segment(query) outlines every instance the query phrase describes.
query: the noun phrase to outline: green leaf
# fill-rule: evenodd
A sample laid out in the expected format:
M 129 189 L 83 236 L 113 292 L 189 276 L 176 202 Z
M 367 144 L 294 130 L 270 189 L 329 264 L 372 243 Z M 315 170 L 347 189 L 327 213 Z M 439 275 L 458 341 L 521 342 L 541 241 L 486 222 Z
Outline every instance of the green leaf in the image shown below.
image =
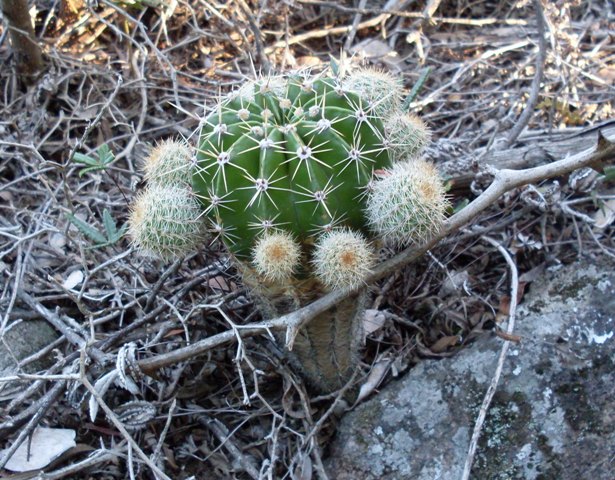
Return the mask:
M 81 169 L 79 173 L 79 177 L 80 177 L 89 172 L 94 171 L 103 170 L 104 168 L 105 167 L 97 166 L 91 166 L 93 167 L 88 167 Z
M 408 111 L 410 105 L 415 99 L 422 88 L 431 71 L 431 67 L 427 67 L 422 70 L 418 80 L 413 87 L 411 91 L 407 97 L 404 103 L 403 108 L 404 111 Z
M 335 77 L 339 76 L 339 62 L 332 56 L 330 56 L 330 66 L 333 73 Z
M 103 212 L 103 225 L 105 230 L 106 236 L 102 234 L 99 230 L 94 227 L 70 214 L 67 214 L 68 220 L 72 223 L 86 236 L 95 242 L 95 244 L 87 249 L 106 247 L 115 243 L 124 236 L 128 228 L 128 224 L 124 224 L 120 229 L 118 229 L 115 221 L 107 208 Z
M 102 244 L 107 243 L 107 238 L 98 230 L 94 227 L 83 221 L 71 214 L 67 214 L 67 217 L 72 224 L 76 226 L 78 230 L 86 236 L 98 244 Z
M 128 229 L 128 225 L 126 222 L 117 232 L 116 237 L 113 241 L 114 244 L 116 242 L 123 237 Z
M 605 180 L 610 181 L 614 181 L 615 179 L 615 167 L 611 166 L 606 166 L 608 167 L 604 167 L 604 174 Z
M 465 198 L 457 204 L 453 209 L 452 214 L 458 213 L 458 212 L 462 210 L 470 203 L 469 199 Z
M 72 159 L 76 162 L 88 166 L 80 170 L 79 175 L 80 177 L 89 172 L 93 171 L 104 170 L 115 158 L 108 145 L 104 144 L 97 149 L 97 159 L 81 153 L 75 153 Z
M 73 159 L 75 162 L 84 164 L 89 165 L 98 165 L 98 161 L 92 157 L 88 155 L 82 154 L 78 152 L 74 154 Z
M 117 230 L 115 222 L 110 213 L 108 209 L 103 210 L 103 224 L 105 228 L 107 234 L 107 238 L 109 241 L 117 235 Z
M 103 144 L 98 148 L 97 153 L 99 161 L 100 164 L 105 165 L 106 165 L 110 163 L 115 159 L 114 155 L 107 144 Z

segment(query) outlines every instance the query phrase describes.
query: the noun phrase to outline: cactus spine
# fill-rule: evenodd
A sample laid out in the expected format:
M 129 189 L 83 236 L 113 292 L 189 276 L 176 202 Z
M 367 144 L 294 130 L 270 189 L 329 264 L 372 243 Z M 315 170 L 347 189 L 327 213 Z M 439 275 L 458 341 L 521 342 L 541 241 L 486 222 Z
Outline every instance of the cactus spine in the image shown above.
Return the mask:
M 192 166 L 191 151 L 185 141 L 167 140 L 154 147 L 143 163 L 144 177 L 148 184 L 147 188 L 139 194 L 131 209 L 129 221 L 129 233 L 135 246 L 147 254 L 167 260 L 185 255 L 195 250 L 202 240 L 205 230 L 200 206 L 191 190 L 190 183 Z
M 392 166 L 384 141 L 383 119 L 375 113 L 371 105 L 354 92 L 345 90 L 336 79 L 323 76 L 313 78 L 308 75 L 289 76 L 284 85 L 279 77 L 264 78 L 252 84 L 253 95 L 240 94 L 226 99 L 206 118 L 200 136 L 193 187 L 211 220 L 228 232 L 224 242 L 239 259 L 247 259 L 259 235 L 275 227 L 291 231 L 302 244 L 314 244 L 317 236 L 339 223 L 367 233 L 367 226 L 363 212 L 365 205 L 364 191 L 372 176 L 372 171 Z
M 296 340 L 293 359 L 313 385 L 326 392 L 343 386 L 355 367 L 361 338 L 365 278 L 375 261 L 374 246 L 382 239 L 405 245 L 434 233 L 442 222 L 446 203 L 443 189 L 434 169 L 415 158 L 428 141 L 429 133 L 419 119 L 401 111 L 402 83 L 390 74 L 364 69 L 339 77 L 326 70 L 315 76 L 307 72 L 261 77 L 248 82 L 219 101 L 203 119 L 194 163 L 188 161 L 186 151 L 163 142 L 145 167 L 149 189 L 165 198 L 156 188 L 187 189 L 184 183 L 187 165 L 191 164 L 192 180 L 190 199 L 198 198 L 199 207 L 182 206 L 183 224 L 192 225 L 185 217 L 206 218 L 210 229 L 228 248 L 266 316 L 278 316 L 303 306 L 332 289 L 350 290 L 350 297 L 309 323 Z M 166 237 L 160 232 L 172 231 L 174 223 L 166 211 L 158 225 L 144 225 L 143 214 L 134 214 L 131 222 L 135 243 L 155 252 L 155 239 Z M 184 253 L 184 248 L 198 244 L 198 239 L 176 248 L 172 241 L 162 242 L 157 252 L 165 256 Z M 141 195 L 134 210 L 157 209 L 146 202 L 156 203 L 155 193 Z M 147 236 L 140 231 L 158 226 L 158 233 Z M 184 234 L 198 238 L 203 229 Z

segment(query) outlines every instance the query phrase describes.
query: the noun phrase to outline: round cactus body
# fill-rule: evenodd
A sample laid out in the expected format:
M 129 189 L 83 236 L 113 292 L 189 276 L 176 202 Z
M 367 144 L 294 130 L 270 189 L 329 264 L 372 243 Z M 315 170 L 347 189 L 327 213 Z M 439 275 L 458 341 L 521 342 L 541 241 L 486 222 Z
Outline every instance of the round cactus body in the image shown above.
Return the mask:
M 272 76 L 252 83 L 253 98 L 245 94 L 229 97 L 205 118 L 201 131 L 193 180 L 193 187 L 206 212 L 230 250 L 239 258 L 248 257 L 259 235 L 272 229 L 289 231 L 302 244 L 314 244 L 317 235 L 341 224 L 363 232 L 368 230 L 364 212 L 367 187 L 374 171 L 391 165 L 385 144 L 383 119 L 374 113 L 363 98 L 352 92 L 344 90 L 334 78 L 295 75 L 285 78 Z
M 161 142 L 151 150 L 150 154 L 144 159 L 143 166 L 144 178 L 149 184 L 168 185 L 174 184 L 178 185 L 190 183 L 190 179 L 192 167 L 191 160 L 191 150 L 185 142 L 170 139 Z
M 445 188 L 434 166 L 422 159 L 413 159 L 409 161 L 397 163 L 389 170 L 382 172 L 381 177 L 372 184 L 369 196 L 367 214 L 371 225 L 381 238 L 391 244 L 404 246 L 423 241 L 437 233 L 442 226 L 449 203 L 446 197 Z
M 299 246 L 288 232 L 281 231 L 264 234 L 257 242 L 253 250 L 254 265 L 258 273 L 267 280 L 275 282 L 281 282 L 289 280 L 292 276 L 300 262 L 301 251 Z
M 374 262 L 374 254 L 368 242 L 359 233 L 349 230 L 341 229 L 328 232 L 320 237 L 316 246 L 313 259 L 314 273 L 325 286 L 330 289 L 355 290 L 364 284 L 364 280 L 371 270 Z
M 390 154 L 393 161 L 403 161 L 408 160 L 420 154 L 430 141 L 431 133 L 419 117 L 413 114 L 399 111 L 387 118 L 385 124 L 385 128 Z
M 186 187 L 174 186 L 164 186 L 153 184 L 142 191 L 132 207 L 129 222 L 129 232 L 134 244 L 140 249 L 146 253 L 166 259 L 180 257 L 194 250 L 202 239 L 203 231 L 203 224 L 200 218 L 201 209 L 193 194 Z
M 345 77 L 342 83 L 343 87 L 348 90 L 356 93 L 366 100 L 371 109 L 376 113 L 386 118 L 399 109 L 401 105 L 402 83 L 400 79 L 386 72 L 367 68 L 356 70 L 346 77 Z

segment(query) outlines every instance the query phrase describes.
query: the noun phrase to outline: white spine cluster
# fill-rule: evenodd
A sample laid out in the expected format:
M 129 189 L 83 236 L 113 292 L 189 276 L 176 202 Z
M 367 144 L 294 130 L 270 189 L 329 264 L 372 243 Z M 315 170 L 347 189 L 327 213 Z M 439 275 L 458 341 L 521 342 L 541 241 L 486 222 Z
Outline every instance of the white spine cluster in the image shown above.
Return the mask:
M 191 165 L 191 152 L 188 146 L 185 142 L 170 139 L 162 142 L 152 149 L 148 157 L 144 160 L 143 167 L 144 177 L 148 184 L 157 184 L 161 185 L 178 184 L 184 184 L 189 182 Z
M 420 154 L 429 142 L 431 138 L 431 132 L 418 116 L 411 113 L 397 112 L 395 114 L 388 117 L 385 123 L 385 131 L 387 135 L 389 153 L 393 161 L 403 161 L 408 160 Z
M 365 284 L 365 279 L 372 269 L 374 262 L 374 254 L 369 244 L 360 233 L 345 229 L 341 229 L 325 233 L 319 238 L 314 251 L 312 262 L 315 274 L 326 287 L 332 290 L 354 290 Z
M 239 98 L 247 102 L 254 102 L 256 94 L 263 94 L 269 92 L 273 92 L 280 98 L 284 97 L 287 87 L 287 82 L 283 75 L 264 75 L 254 79 L 248 79 L 237 89 L 231 92 L 226 96 L 226 100 L 231 100 Z
M 449 205 L 443 185 L 434 166 L 423 160 L 415 160 L 397 163 L 377 180 L 372 183 L 372 187 L 368 197 L 366 215 L 371 226 L 387 243 L 399 246 L 404 246 L 414 243 L 419 243 L 434 235 L 440 230 L 445 218 L 445 212 Z
M 364 68 L 352 72 L 342 80 L 342 88 L 355 92 L 363 99 L 369 104 L 362 107 L 372 114 L 385 118 L 400 108 L 403 91 L 403 85 L 398 77 L 396 77 L 386 72 L 368 68 Z
M 194 250 L 202 239 L 203 231 L 203 223 L 200 218 L 201 208 L 194 196 L 188 188 L 177 186 L 165 186 L 154 184 L 149 186 L 139 194 L 131 209 L 129 221 L 129 232 L 134 245 L 145 253 L 166 259 L 170 259 L 180 257 Z
M 289 280 L 292 276 L 300 261 L 301 251 L 299 246 L 289 233 L 282 231 L 267 233 L 260 238 L 255 245 L 252 252 L 254 266 L 257 272 L 269 281 L 278 282 Z

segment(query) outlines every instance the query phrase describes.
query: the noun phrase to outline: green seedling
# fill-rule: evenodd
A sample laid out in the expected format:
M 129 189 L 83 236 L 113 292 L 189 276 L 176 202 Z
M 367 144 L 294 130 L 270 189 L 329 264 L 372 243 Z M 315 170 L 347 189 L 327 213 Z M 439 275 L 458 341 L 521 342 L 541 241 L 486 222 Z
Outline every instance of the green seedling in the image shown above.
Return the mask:
M 124 224 L 122 227 L 118 228 L 108 209 L 103 210 L 103 223 L 104 233 L 100 231 L 96 228 L 71 214 L 67 214 L 68 220 L 83 234 L 95 243 L 91 248 L 101 248 L 113 245 L 119 241 L 124 235 L 128 228 L 128 224 Z
M 85 165 L 79 172 L 80 177 L 87 173 L 94 171 L 106 170 L 109 165 L 114 161 L 115 157 L 108 146 L 109 145 L 104 144 L 97 148 L 96 158 L 88 155 L 83 154 L 78 152 L 74 154 L 73 161 L 80 164 Z

